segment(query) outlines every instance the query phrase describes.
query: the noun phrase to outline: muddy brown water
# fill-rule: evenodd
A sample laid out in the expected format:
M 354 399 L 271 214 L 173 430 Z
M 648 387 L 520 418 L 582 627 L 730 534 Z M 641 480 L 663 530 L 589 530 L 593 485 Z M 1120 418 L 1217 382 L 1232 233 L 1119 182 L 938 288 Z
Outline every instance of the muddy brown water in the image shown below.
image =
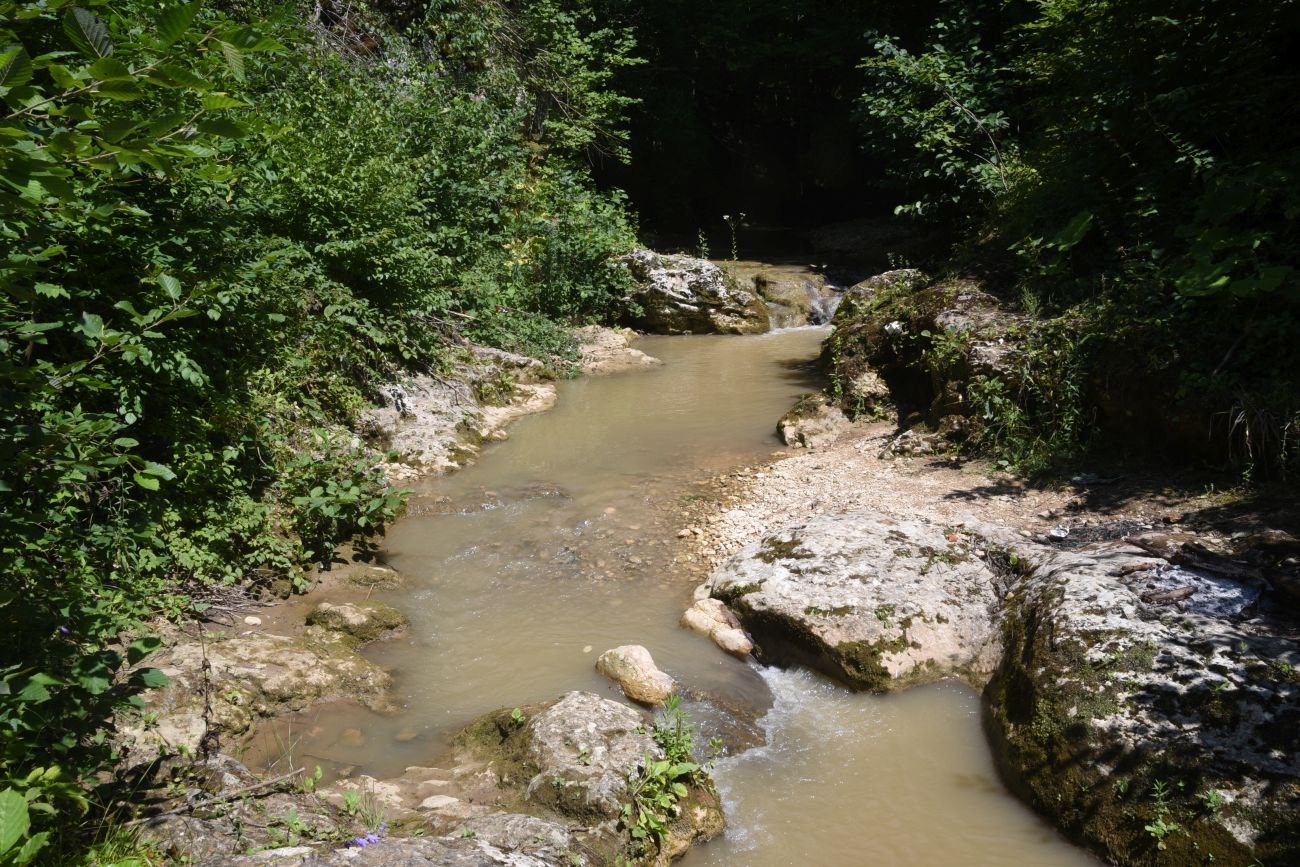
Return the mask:
M 563 382 L 556 409 L 521 421 L 472 468 L 421 483 L 409 515 L 390 529 L 384 559 L 410 580 L 404 591 L 378 595 L 405 611 L 413 622 L 405 639 L 374 646 L 366 654 L 394 674 L 401 714 L 386 716 L 334 705 L 288 721 L 254 751 L 287 753 L 297 764 L 321 764 L 330 772 L 396 776 L 408 765 L 438 765 L 453 733 L 486 711 L 540 702 L 578 688 L 622 700 L 620 691 L 593 670 L 599 652 L 621 644 L 641 644 L 688 690 L 690 709 L 706 736 L 721 735 L 734 754 L 721 760 L 715 773 L 729 813 L 727 836 L 691 852 L 684 865 L 886 864 L 992 864 L 1079 865 L 1093 863 L 1009 796 L 997 779 L 979 726 L 977 697 L 949 683 L 888 697 L 854 695 L 808 672 L 765 670 L 734 659 L 676 624 L 700 575 L 677 539 L 683 506 L 716 474 L 759 463 L 780 447 L 773 425 L 799 395 L 819 386 L 814 361 L 826 330 L 808 328 L 750 337 L 649 337 L 637 345 L 666 363 L 648 371 Z

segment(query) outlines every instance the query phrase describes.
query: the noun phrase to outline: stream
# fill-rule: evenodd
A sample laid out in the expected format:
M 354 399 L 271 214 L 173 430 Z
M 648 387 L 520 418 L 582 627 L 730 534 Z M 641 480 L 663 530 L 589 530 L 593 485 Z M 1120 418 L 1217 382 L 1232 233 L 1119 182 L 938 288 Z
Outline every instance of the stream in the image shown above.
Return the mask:
M 594 671 L 595 657 L 612 646 L 641 643 L 684 687 L 703 740 L 720 735 L 730 750 L 713 772 L 729 818 L 726 836 L 690 851 L 683 865 L 1086 865 L 1097 863 L 1069 844 L 1010 795 L 999 782 L 980 728 L 978 696 L 959 684 L 942 683 L 891 696 L 853 694 L 808 671 L 766 669 L 734 659 L 677 623 L 703 570 L 688 561 L 678 537 L 683 504 L 705 495 L 710 477 L 762 463 L 779 447 L 774 423 L 800 395 L 820 386 L 815 361 L 825 328 L 796 328 L 753 337 L 646 337 L 636 347 L 666 362 L 648 371 L 560 383 L 556 409 L 521 421 L 472 468 L 420 483 L 408 516 L 390 529 L 384 559 L 411 581 L 403 591 L 376 595 L 409 614 L 407 637 L 367 649 L 367 656 L 393 672 L 402 713 L 390 718 L 340 705 L 316 711 L 289 736 L 298 755 L 333 772 L 396 776 L 408 765 L 428 765 L 446 751 L 451 735 L 486 711 L 544 701 L 579 688 L 622 701 L 621 690 Z

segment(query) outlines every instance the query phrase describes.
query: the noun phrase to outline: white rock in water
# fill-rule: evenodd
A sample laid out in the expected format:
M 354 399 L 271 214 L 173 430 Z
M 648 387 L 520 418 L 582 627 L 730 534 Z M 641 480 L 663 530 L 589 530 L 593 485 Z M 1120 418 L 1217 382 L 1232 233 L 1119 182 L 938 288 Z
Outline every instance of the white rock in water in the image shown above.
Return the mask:
M 743 657 L 752 652 L 753 643 L 741 627 L 739 622 L 720 600 L 705 597 L 697 599 L 692 607 L 682 615 L 681 624 L 695 632 L 708 637 L 726 652 Z M 707 590 L 708 585 L 700 585 Z
M 675 689 L 675 683 L 671 677 L 657 668 L 650 653 L 645 647 L 637 645 L 625 645 L 607 651 L 598 658 L 596 665 L 597 671 L 620 684 L 625 694 L 632 700 L 653 706 L 662 703 Z

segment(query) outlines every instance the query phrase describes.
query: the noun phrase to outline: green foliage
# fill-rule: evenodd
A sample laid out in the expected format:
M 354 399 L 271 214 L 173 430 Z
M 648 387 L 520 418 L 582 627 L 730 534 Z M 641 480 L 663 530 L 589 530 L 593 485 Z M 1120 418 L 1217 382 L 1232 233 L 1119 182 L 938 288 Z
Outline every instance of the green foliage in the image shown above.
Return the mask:
M 656 759 L 647 754 L 638 770 L 629 780 L 628 801 L 622 808 L 619 820 L 632 839 L 632 854 L 638 857 L 646 855 L 661 843 L 669 823 L 680 814 L 679 801 L 687 797 L 690 786 L 703 785 L 708 781 L 703 769 L 694 759 L 694 729 L 680 705 L 680 697 L 669 696 L 650 734 L 663 751 L 663 759 Z
M 1143 828 L 1155 841 L 1159 850 L 1167 849 L 1165 838 L 1174 832 L 1184 832 L 1182 825 L 1175 822 L 1169 821 L 1170 809 L 1168 802 L 1170 791 L 1168 785 L 1162 780 L 1156 780 L 1152 789 L 1152 806 L 1153 820 Z
M 1247 460 L 1259 476 L 1294 473 L 1285 434 L 1296 410 L 1300 309 L 1300 197 L 1300 138 L 1288 118 L 1300 72 L 1287 51 L 1299 28 L 1294 2 L 1051 0 L 984 4 L 949 0 L 925 40 L 878 39 L 865 64 L 870 86 L 862 98 L 869 140 L 908 184 L 911 202 L 901 210 L 936 221 L 959 240 L 964 264 L 994 272 L 1008 295 L 1036 317 L 1060 316 L 1074 334 L 1098 336 L 1114 347 L 1139 334 L 1145 351 L 1100 356 L 1084 375 L 1111 382 L 1155 382 L 1176 358 L 1179 401 L 1166 414 L 1201 418 L 1222 459 Z M 1241 445 L 1239 420 L 1250 417 L 1263 435 Z
M 0 549 L 0 613 L 10 638 L 0 659 L 0 784 L 24 798 L 31 826 L 19 848 L 44 839 L 73 859 L 78 816 L 112 801 L 113 719 L 166 679 L 140 664 L 158 641 L 138 637 L 153 616 L 181 616 L 195 590 L 300 577 L 348 541 L 362 557 L 399 509 L 403 493 L 388 488 L 376 467 L 382 455 L 347 431 L 383 384 L 406 373 L 440 369 L 448 343 L 463 336 L 537 353 L 566 351 L 565 323 L 616 317 L 625 302 L 628 276 L 609 262 L 634 242 L 621 197 L 596 191 L 578 157 L 616 138 L 625 98 L 603 87 L 614 69 L 631 62 L 627 34 L 595 27 L 585 3 L 453 4 L 403 37 L 359 3 L 351 7 L 382 45 L 361 50 L 352 27 L 306 29 L 294 3 L 156 4 L 136 0 L 0 2 Z M 470 64 L 466 45 L 484 48 Z
M 915 54 L 900 45 L 894 37 L 874 36 L 871 55 L 862 64 L 868 75 L 868 87 L 860 102 L 871 140 L 877 148 L 893 150 L 913 200 L 897 207 L 896 213 L 932 217 L 946 215 L 959 221 L 998 194 L 1008 193 L 1017 172 L 1015 143 L 1008 140 L 1009 117 L 1001 107 L 1006 72 L 995 55 L 981 46 L 980 18 L 966 17 L 936 21 L 925 51 Z
M 1087 413 L 1083 396 L 1083 358 L 1080 344 L 1058 323 L 1026 337 L 1016 368 L 1010 376 L 1015 385 L 999 377 L 978 376 L 968 384 L 968 396 L 978 421 L 976 443 L 996 456 L 1000 467 L 1031 475 L 1044 471 L 1063 460 L 1077 456 L 1088 442 Z

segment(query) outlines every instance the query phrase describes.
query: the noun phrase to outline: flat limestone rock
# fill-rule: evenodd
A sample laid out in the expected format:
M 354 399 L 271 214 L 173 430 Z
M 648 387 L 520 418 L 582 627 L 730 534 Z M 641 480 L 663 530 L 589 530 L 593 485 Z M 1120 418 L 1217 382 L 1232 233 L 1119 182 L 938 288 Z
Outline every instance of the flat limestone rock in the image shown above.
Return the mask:
M 226 857 L 200 862 L 199 867 L 321 867 L 445 867 L 550 867 L 561 862 L 505 850 L 473 837 L 440 837 L 436 838 L 399 838 L 383 840 L 365 847 L 336 848 L 296 846 L 233 857 Z
M 628 329 L 616 329 L 593 325 L 578 329 L 574 334 L 579 343 L 580 361 L 582 372 L 587 375 L 604 375 L 634 370 L 643 370 L 662 365 L 661 360 L 629 345 L 636 334 Z
M 808 664 L 858 689 L 888 691 L 949 676 L 959 676 L 976 685 L 984 683 L 998 659 L 993 616 L 997 600 L 993 573 L 963 543 L 951 541 L 945 529 L 921 522 L 861 512 L 819 518 L 776 533 L 739 552 L 721 566 L 710 581 L 712 595 L 726 602 L 754 638 L 760 660 Z
M 1293 619 L 1269 608 L 1263 579 L 1181 567 L 1120 541 L 1072 551 L 1053 550 L 1004 531 L 984 530 L 1023 574 L 1010 587 L 1001 621 L 1004 658 L 986 693 L 994 750 L 1010 781 L 1036 807 L 1115 863 L 1145 863 L 1153 843 L 1141 820 L 1156 784 L 1164 785 L 1170 815 L 1196 817 L 1163 839 L 1162 864 L 1200 863 L 1209 851 L 1218 863 L 1300 863 L 1300 718 L 1300 650 Z
M 134 744 L 144 758 L 160 747 L 171 750 L 184 748 L 196 754 L 205 734 L 240 735 L 248 731 L 257 718 L 299 710 L 318 702 L 352 699 L 379 711 L 389 708 L 390 675 L 342 642 L 313 641 L 310 636 L 294 638 L 271 634 L 251 634 L 222 638 L 208 638 L 204 643 L 186 640 L 156 654 L 149 662 L 168 676 L 169 685 L 146 694 L 147 709 L 157 715 L 156 724 L 124 728 L 124 743 Z M 204 718 L 205 664 L 210 682 L 207 687 L 212 707 L 209 727 Z

